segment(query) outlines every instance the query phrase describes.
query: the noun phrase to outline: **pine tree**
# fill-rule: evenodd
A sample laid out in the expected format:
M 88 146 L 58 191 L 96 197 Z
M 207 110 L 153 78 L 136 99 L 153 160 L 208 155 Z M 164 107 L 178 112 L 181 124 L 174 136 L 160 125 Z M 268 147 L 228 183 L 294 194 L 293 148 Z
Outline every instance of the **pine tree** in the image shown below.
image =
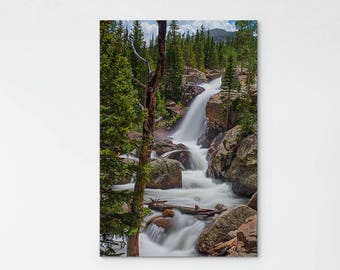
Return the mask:
M 206 34 L 204 31 L 204 29 L 202 26 L 201 31 L 201 35 L 203 36 L 204 52 L 204 66 L 205 68 L 209 68 L 209 64 L 208 64 L 210 52 L 210 33 L 209 29 Z
M 239 91 L 241 87 L 236 71 L 237 60 L 236 59 L 236 53 L 233 51 L 231 51 L 228 56 L 224 74 L 223 73 L 222 84 L 222 89 L 224 94 L 226 94 L 225 100 L 226 114 L 226 122 L 227 122 L 226 127 L 227 131 L 229 129 L 230 115 L 231 97 L 231 93 L 235 91 Z
M 256 63 L 257 45 L 257 21 L 237 21 L 236 24 L 237 31 L 235 41 L 235 46 L 238 53 L 238 59 L 240 63 L 241 69 L 255 63 Z
M 144 40 L 144 35 L 142 29 L 142 27 L 140 22 L 136 20 L 137 21 L 134 21 L 132 33 L 130 35 L 130 40 L 132 40 L 135 48 L 142 57 L 146 59 L 150 59 L 147 48 L 146 47 L 146 43 Z M 146 81 L 148 76 L 148 71 L 144 63 L 141 62 L 131 50 L 130 51 L 130 61 L 134 78 L 138 79 L 140 81 Z M 136 89 L 138 89 L 139 97 L 141 100 L 142 98 L 144 93 L 144 89 L 137 85 L 136 84 Z
M 158 58 L 157 49 L 157 41 L 155 40 L 153 34 L 152 37 L 149 43 L 148 52 L 148 54 L 150 58 L 150 62 L 152 62 L 152 66 L 155 66 L 157 62 Z
M 129 205 L 132 198 L 130 194 L 125 192 L 112 192 L 112 185 L 117 184 L 117 180 L 123 178 L 131 178 L 135 168 L 132 164 L 122 162 L 119 156 L 125 153 L 130 153 L 136 146 L 135 142 L 129 140 L 128 136 L 128 132 L 132 130 L 138 122 L 137 101 L 137 93 L 134 89 L 131 83 L 132 73 L 128 58 L 125 56 L 122 26 L 114 21 L 101 21 L 100 24 L 100 222 L 101 242 L 104 243 L 107 239 L 108 235 L 119 235 L 123 237 L 129 234 L 133 231 L 131 214 L 123 210 L 123 205 Z M 117 255 L 113 249 L 109 249 L 106 253 L 101 252 L 102 255 Z M 113 241 L 113 244 L 123 244 Z
M 209 48 L 206 62 L 206 68 L 213 69 L 218 68 L 219 64 L 218 63 L 218 55 L 215 42 L 212 36 L 207 42 L 209 44 L 208 46 Z
M 176 21 L 172 21 L 170 25 L 170 29 L 167 36 L 166 66 L 164 79 L 165 89 L 165 95 L 167 99 L 171 99 L 177 102 L 181 99 L 181 89 L 182 77 L 184 69 L 184 64 L 183 53 L 181 45 L 181 36 L 178 32 L 178 26 Z
M 183 50 L 185 65 L 193 68 L 197 67 L 196 66 L 196 59 L 193 47 L 192 40 L 188 31 L 184 40 L 184 48 Z
M 218 63 L 220 68 L 222 68 L 226 66 L 226 49 L 225 44 L 222 40 L 220 43 L 219 41 L 217 52 L 218 50 Z
M 204 35 L 200 35 L 202 34 L 197 29 L 194 42 L 194 46 L 193 46 L 196 59 L 196 65 L 199 70 L 204 71 Z

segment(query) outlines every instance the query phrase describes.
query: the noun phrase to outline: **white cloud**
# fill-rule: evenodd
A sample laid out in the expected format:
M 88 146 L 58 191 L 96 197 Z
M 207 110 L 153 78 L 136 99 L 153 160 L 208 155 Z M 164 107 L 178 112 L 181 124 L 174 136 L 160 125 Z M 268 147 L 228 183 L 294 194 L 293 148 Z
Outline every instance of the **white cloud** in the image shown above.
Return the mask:
M 156 21 L 154 24 L 152 21 L 152 23 L 144 21 L 142 21 L 141 24 L 144 34 L 144 38 L 147 43 L 148 43 L 150 39 L 151 39 L 153 35 L 155 39 L 157 36 L 158 31 L 158 27 Z
M 206 30 L 216 28 L 224 29 L 227 31 L 236 31 L 235 25 L 229 21 L 226 20 L 222 21 L 215 21 L 217 20 L 211 21 L 199 20 L 191 21 L 187 20 L 189 21 L 178 21 L 179 27 L 179 31 L 181 34 L 189 32 L 191 34 L 195 33 L 197 29 L 200 29 L 202 24 L 203 24 Z M 149 43 L 149 41 L 152 37 L 157 38 L 158 28 L 156 21 L 141 21 L 141 25 L 144 33 L 144 38 L 147 43 Z M 124 23 L 130 30 L 132 29 L 133 21 L 125 21 Z M 170 23 L 170 21 L 169 20 L 168 23 L 168 27 Z
M 217 28 L 223 29 L 227 31 L 236 31 L 235 25 L 226 20 L 224 21 L 219 21 L 213 20 L 215 21 L 195 20 L 197 21 L 188 21 L 187 23 L 184 21 L 183 20 L 180 24 L 180 31 L 186 32 L 188 31 L 191 33 L 195 33 L 197 29 L 200 29 L 203 24 L 206 30 Z

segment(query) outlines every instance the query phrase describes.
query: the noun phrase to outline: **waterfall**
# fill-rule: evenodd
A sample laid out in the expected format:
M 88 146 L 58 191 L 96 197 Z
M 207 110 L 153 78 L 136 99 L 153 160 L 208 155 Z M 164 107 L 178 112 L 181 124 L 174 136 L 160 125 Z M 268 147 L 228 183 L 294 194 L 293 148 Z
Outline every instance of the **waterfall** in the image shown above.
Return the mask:
M 145 232 L 151 240 L 157 243 L 160 243 L 164 236 L 164 228 L 158 227 L 158 226 L 154 224 L 150 224 L 147 228 Z
M 145 200 L 155 198 L 168 201 L 168 203 L 192 207 L 196 204 L 203 208 L 214 208 L 217 203 L 221 203 L 228 207 L 236 204 L 243 203 L 245 200 L 233 194 L 229 183 L 223 183 L 208 177 L 205 174 L 208 164 L 206 157 L 208 149 L 201 148 L 196 142 L 203 130 L 206 118 L 205 113 L 205 109 L 209 98 L 220 91 L 221 79 L 219 78 L 201 85 L 205 90 L 193 100 L 182 122 L 177 130 L 172 136 L 174 143 L 182 143 L 187 146 L 191 156 L 194 169 L 182 171 L 182 189 L 170 189 L 166 190 L 152 189 L 146 189 Z M 146 230 L 140 234 L 140 256 L 194 256 L 198 255 L 195 250 L 195 244 L 200 234 L 211 220 L 199 220 L 193 216 L 183 214 L 175 209 L 174 223 L 174 227 L 166 233 L 160 228 L 153 224 L 148 226 Z M 163 154 L 166 157 L 169 153 Z
M 196 97 L 193 101 L 179 128 L 173 135 L 174 140 L 182 143 L 187 142 L 196 141 L 202 132 L 205 120 L 205 111 L 206 105 L 210 97 L 219 92 L 221 84 L 221 78 L 217 78 L 209 83 L 200 84 L 204 89 L 205 87 L 205 91 Z
M 193 165 L 192 170 L 182 170 L 182 188 L 165 190 L 155 189 L 146 189 L 145 196 L 146 201 L 152 198 L 163 200 L 167 200 L 169 204 L 173 204 L 192 207 L 197 204 L 202 208 L 214 208 L 218 203 L 223 204 L 227 207 L 237 204 L 244 203 L 245 199 L 239 197 L 232 192 L 230 183 L 226 183 L 207 177 L 205 172 L 208 166 L 206 158 L 208 149 L 201 148 L 196 142 L 204 128 L 205 118 L 205 109 L 209 98 L 220 91 L 221 79 L 219 78 L 201 85 L 206 90 L 196 97 L 192 102 L 187 113 L 178 129 L 172 136 L 174 143 L 182 143 L 187 146 L 191 156 Z M 200 234 L 212 219 L 204 220 L 200 220 L 194 216 L 183 214 L 175 209 L 174 226 L 166 232 L 155 224 L 151 224 L 140 233 L 140 256 L 197 256 L 195 249 L 195 244 Z M 117 189 L 132 188 L 134 184 L 127 184 L 114 187 Z M 154 215 L 159 215 L 159 212 L 153 211 Z

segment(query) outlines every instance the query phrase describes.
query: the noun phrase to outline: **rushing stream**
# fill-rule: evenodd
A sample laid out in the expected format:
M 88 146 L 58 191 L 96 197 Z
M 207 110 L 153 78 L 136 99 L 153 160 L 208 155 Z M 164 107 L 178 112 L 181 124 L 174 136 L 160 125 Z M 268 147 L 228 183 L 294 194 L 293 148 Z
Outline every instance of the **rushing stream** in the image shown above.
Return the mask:
M 197 140 L 203 130 L 205 121 L 205 109 L 209 98 L 220 91 L 221 79 L 217 78 L 209 83 L 201 84 L 206 90 L 196 97 L 191 104 L 188 111 L 176 132 L 171 135 L 172 139 L 174 143 L 181 143 L 187 146 L 190 152 L 193 168 L 192 170 L 184 170 L 182 173 L 182 189 L 170 189 L 166 190 L 154 189 L 146 189 L 145 194 L 145 200 L 152 198 L 163 200 L 167 200 L 169 204 L 173 204 L 192 207 L 196 205 L 202 208 L 214 208 L 218 202 L 228 207 L 233 205 L 243 203 L 244 200 L 233 193 L 230 185 L 208 177 L 205 174 L 208 164 L 206 157 L 208 149 L 202 148 L 197 144 Z M 140 256 L 194 256 L 198 255 L 195 249 L 195 244 L 200 234 L 211 220 L 199 220 L 196 216 L 182 214 L 175 209 L 174 226 L 170 231 L 165 234 L 163 229 L 153 224 L 149 225 L 147 229 L 140 234 Z M 159 215 L 159 212 L 154 211 L 154 214 L 150 218 L 155 215 Z

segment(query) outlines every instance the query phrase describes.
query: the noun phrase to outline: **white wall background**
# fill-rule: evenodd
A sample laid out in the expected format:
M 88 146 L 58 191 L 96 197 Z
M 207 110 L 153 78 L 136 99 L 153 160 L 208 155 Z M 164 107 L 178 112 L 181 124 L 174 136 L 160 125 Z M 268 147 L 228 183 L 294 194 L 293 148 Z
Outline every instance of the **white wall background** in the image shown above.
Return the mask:
M 339 122 L 340 84 L 340 30 L 339 1 L 322 0 L 273 0 L 159 1 L 148 0 L 138 1 L 40 0 L 1 0 L 0 5 L 0 244 L 0 269 L 7 269 L 173 269 L 275 269 L 339 269 L 340 217 L 339 205 L 340 177 L 340 126 Z M 258 19 L 259 23 L 260 194 L 259 255 L 258 259 L 226 258 L 206 259 L 202 258 L 174 259 L 103 259 L 98 256 L 99 124 L 99 70 L 98 19 Z

